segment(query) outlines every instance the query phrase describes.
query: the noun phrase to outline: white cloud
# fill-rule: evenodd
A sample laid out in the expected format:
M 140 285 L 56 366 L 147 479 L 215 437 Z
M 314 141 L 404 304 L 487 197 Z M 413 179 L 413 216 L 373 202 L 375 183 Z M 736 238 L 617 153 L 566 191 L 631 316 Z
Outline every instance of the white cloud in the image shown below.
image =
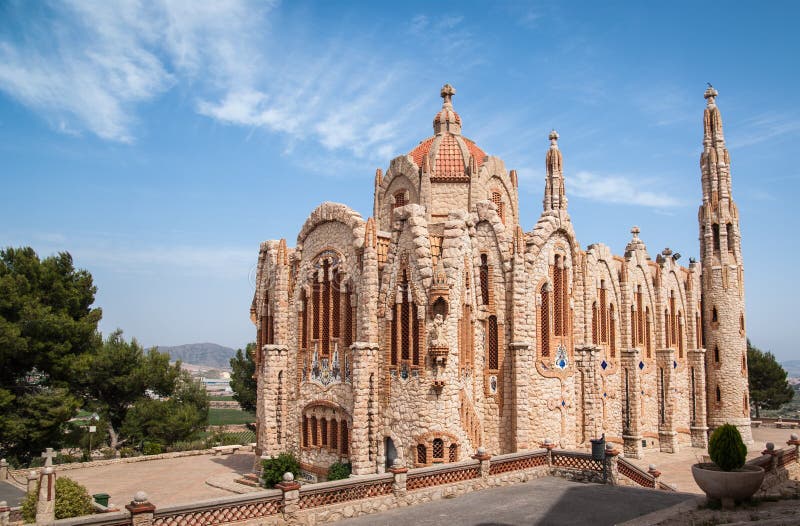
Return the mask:
M 799 134 L 800 130 L 800 119 L 794 116 L 771 112 L 762 114 L 735 124 L 735 126 L 728 128 L 733 131 L 728 133 L 729 138 L 728 145 L 732 148 L 740 148 L 754 145 L 787 135 Z M 725 116 L 723 110 L 723 121 Z
M 566 184 L 568 198 L 570 194 L 587 199 L 600 202 L 644 206 L 658 208 L 668 208 L 682 206 L 681 200 L 655 189 L 656 181 L 646 178 L 634 178 L 618 175 L 601 175 L 586 171 L 580 171 L 566 179 Z

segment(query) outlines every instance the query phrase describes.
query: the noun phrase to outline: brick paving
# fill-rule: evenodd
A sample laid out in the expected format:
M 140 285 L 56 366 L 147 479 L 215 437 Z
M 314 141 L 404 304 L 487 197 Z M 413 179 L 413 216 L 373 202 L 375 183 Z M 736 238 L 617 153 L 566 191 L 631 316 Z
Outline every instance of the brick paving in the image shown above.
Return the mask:
M 694 481 L 691 471 L 691 464 L 703 461 L 703 456 L 708 454 L 706 449 L 682 447 L 678 453 L 663 453 L 658 451 L 646 449 L 644 459 L 628 459 L 633 463 L 646 470 L 650 464 L 655 464 L 661 473 L 661 480 L 666 483 L 675 486 L 678 491 L 699 494 L 703 493 Z M 773 427 L 753 427 L 752 432 L 754 443 L 748 447 L 748 460 L 760 456 L 765 447 L 765 442 L 773 442 L 776 449 L 784 448 L 791 433 L 798 433 L 798 430 L 777 429 Z
M 238 474 L 250 472 L 253 466 L 254 454 L 250 452 L 219 456 L 205 455 L 105 466 L 64 471 L 61 475 L 72 479 L 86 486 L 90 494 L 107 493 L 111 496 L 110 502 L 119 507 L 129 503 L 136 492 L 142 490 L 147 493 L 151 502 L 157 506 L 162 506 L 194 502 L 201 500 L 233 495 L 233 492 L 206 484 L 206 480 L 230 477 L 231 481 Z

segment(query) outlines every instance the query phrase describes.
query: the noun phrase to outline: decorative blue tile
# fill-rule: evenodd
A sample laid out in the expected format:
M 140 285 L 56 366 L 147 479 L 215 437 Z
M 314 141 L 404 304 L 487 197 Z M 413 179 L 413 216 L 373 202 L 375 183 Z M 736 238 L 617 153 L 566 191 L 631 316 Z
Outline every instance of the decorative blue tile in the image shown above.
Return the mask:
M 639 369 L 642 370 L 643 370 L 644 366 L 645 366 L 643 362 L 641 360 L 638 365 Z
M 675 361 L 673 361 L 673 368 L 677 368 L 677 362 Z
M 565 407 L 566 404 L 564 400 L 563 399 L 561 403 L 562 407 Z
M 604 370 L 608 367 L 608 363 L 604 360 L 600 364 L 603 370 Z
M 603 393 L 604 398 L 607 397 L 607 393 Z

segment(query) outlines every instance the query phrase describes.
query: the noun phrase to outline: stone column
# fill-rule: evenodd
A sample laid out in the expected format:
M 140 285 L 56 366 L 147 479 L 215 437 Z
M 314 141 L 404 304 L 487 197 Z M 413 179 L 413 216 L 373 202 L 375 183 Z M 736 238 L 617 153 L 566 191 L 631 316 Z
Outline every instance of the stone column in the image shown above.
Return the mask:
M 654 478 L 654 489 L 658 489 L 658 485 L 659 479 L 661 472 L 657 469 L 655 464 L 650 464 L 648 469 L 648 473 Z
M 514 405 L 515 451 L 521 451 L 529 448 L 532 433 L 530 412 L 529 389 L 528 379 L 535 369 L 534 358 L 532 348 L 528 342 L 514 342 L 510 344 L 513 360 L 512 366 L 514 387 Z
M 132 526 L 152 526 L 154 518 L 155 506 L 149 502 L 147 494 L 143 491 L 139 491 L 135 495 L 131 503 L 124 507 L 131 513 L 131 522 Z
M 396 498 L 404 498 L 407 492 L 406 484 L 408 468 L 402 465 L 399 459 L 395 459 L 394 464 L 389 470 L 394 476 L 393 483 L 393 491 Z
M 38 484 L 38 473 L 35 471 L 30 471 L 27 476 L 27 493 L 29 494 L 36 493 Z
M 598 437 L 602 432 L 602 402 L 599 391 L 600 380 L 596 371 L 596 364 L 599 347 L 592 345 L 586 345 L 576 348 L 576 367 L 579 374 L 578 387 L 581 391 L 580 399 L 582 415 L 582 429 L 579 442 L 586 444 L 592 438 Z
M 705 354 L 707 350 L 702 349 L 690 349 L 687 354 L 689 370 L 689 384 L 692 398 L 690 407 L 692 408 L 690 430 L 692 447 L 701 448 L 706 448 L 708 444 L 708 431 L 707 420 Z
M 672 395 L 672 386 L 674 385 L 675 371 L 675 349 L 656 349 L 658 372 L 657 385 L 661 385 L 661 392 L 657 393 L 657 398 L 659 402 L 659 412 L 663 405 L 663 418 L 659 417 L 659 431 L 660 451 L 674 453 L 679 451 L 677 436 L 677 432 L 674 425 L 674 398 Z
M 289 449 L 285 439 L 286 431 L 286 423 L 282 422 L 280 437 L 278 431 L 278 417 L 285 418 L 286 411 L 282 407 L 279 411 L 279 405 L 285 406 L 290 384 L 288 374 L 288 347 L 283 344 L 268 344 L 263 346 L 262 357 L 262 368 L 259 373 L 262 379 L 260 396 L 262 403 L 263 417 L 258 445 L 261 455 L 275 456 Z M 282 382 L 282 400 L 278 400 L 278 383 Z M 255 457 L 258 463 L 258 456 Z
M 351 346 L 353 357 L 353 368 L 352 372 L 353 390 L 353 407 L 352 422 L 350 434 L 350 460 L 353 474 L 360 475 L 375 473 L 377 469 L 377 464 L 375 460 L 371 461 L 369 457 L 372 437 L 368 436 L 371 427 L 374 434 L 377 426 L 377 414 L 370 415 L 369 410 L 377 411 L 377 400 L 373 400 L 370 405 L 370 391 L 369 384 L 370 374 L 377 372 L 379 347 L 377 343 L 363 342 L 356 342 Z M 376 374 L 373 380 L 377 391 L 378 375 Z M 377 398 L 377 392 L 372 394 Z M 370 416 L 373 420 L 370 426 Z
M 6 459 L 0 459 L 0 480 L 7 480 L 8 478 L 9 465 Z
M 607 483 L 611 485 L 619 485 L 619 481 L 618 460 L 619 450 L 615 449 L 611 443 L 606 443 L 605 456 L 604 462 L 606 463 L 607 475 Z
M 283 475 L 283 481 L 274 487 L 283 491 L 283 517 L 287 525 L 299 524 L 299 494 L 300 484 L 295 481 L 292 473 L 288 472 Z
M 36 510 L 36 522 L 37 526 L 48 525 L 53 523 L 55 519 L 55 482 L 56 478 L 54 468 L 51 466 L 43 468 L 39 477 L 39 489 Z
M 480 462 L 480 471 L 482 480 L 485 486 L 488 482 L 488 478 L 490 473 L 490 463 L 491 455 L 489 455 L 483 447 L 478 447 L 476 454 L 471 457 Z
M 623 429 L 624 453 L 626 457 L 639 459 L 643 457 L 640 418 L 641 376 L 639 366 L 641 358 L 639 348 L 622 349 L 621 356 L 621 363 L 622 369 L 621 374 L 622 390 L 624 395 L 623 400 Z
M 7 503 L 7 501 L 0 501 L 0 526 L 8 526 L 10 519 L 10 508 Z

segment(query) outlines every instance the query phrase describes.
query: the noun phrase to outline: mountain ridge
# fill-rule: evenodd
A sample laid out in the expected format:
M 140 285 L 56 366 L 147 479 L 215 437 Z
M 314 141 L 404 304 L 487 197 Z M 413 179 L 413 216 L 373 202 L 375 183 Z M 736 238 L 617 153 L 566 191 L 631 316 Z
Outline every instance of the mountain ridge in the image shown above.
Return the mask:
M 202 343 L 193 343 L 174 346 L 156 346 L 160 352 L 167 352 L 170 356 L 171 361 L 175 361 L 180 360 L 182 363 L 194 365 L 205 366 L 218 369 L 230 370 L 230 359 L 235 356 L 237 350 L 210 342 L 204 342 Z

